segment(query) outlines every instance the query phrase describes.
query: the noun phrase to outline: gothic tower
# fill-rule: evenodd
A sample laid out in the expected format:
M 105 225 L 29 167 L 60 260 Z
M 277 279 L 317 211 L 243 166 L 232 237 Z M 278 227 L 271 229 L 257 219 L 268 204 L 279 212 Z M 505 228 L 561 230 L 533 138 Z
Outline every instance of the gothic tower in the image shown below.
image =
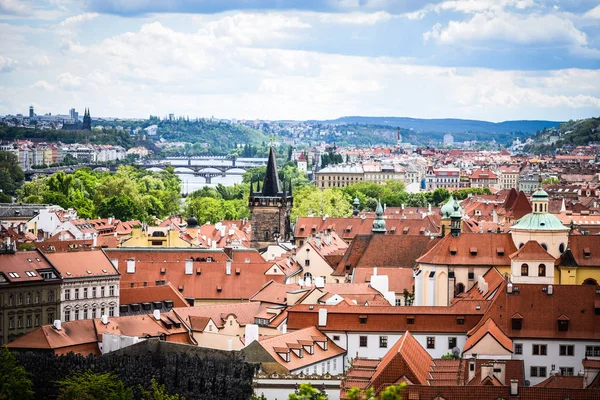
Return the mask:
M 83 130 L 91 130 L 91 118 L 88 107 L 87 109 L 86 107 L 83 119 L 83 124 L 82 126 Z
M 293 202 L 291 180 L 289 183 L 289 193 L 286 187 L 286 183 L 284 180 L 282 188 L 278 175 L 276 160 L 272 146 L 269 151 L 269 155 L 266 172 L 261 189 L 260 182 L 256 181 L 256 189 L 253 180 L 251 183 L 249 201 L 249 207 L 252 215 L 251 226 L 252 231 L 251 244 L 253 248 L 261 249 L 280 240 L 283 241 L 291 239 L 290 213 Z

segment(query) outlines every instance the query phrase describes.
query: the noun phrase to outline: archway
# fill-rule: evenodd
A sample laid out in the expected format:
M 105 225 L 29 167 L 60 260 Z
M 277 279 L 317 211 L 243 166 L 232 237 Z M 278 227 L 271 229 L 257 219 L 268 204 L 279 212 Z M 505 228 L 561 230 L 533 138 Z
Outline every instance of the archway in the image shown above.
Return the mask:
M 585 285 L 598 285 L 598 281 L 592 278 L 588 278 L 584 280 L 582 284 Z
M 465 286 L 464 284 L 459 282 L 459 283 L 456 284 L 455 289 L 455 296 L 461 293 L 464 293 L 465 291 Z

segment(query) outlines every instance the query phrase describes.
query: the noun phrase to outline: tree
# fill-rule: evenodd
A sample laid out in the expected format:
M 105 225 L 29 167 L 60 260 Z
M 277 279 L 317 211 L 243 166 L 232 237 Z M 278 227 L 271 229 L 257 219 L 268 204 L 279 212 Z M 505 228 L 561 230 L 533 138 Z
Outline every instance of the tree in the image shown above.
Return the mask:
M 5 345 L 0 352 L 0 400 L 25 400 L 33 398 L 34 394 L 32 388 L 33 384 L 28 375 L 27 371 L 17 361 L 14 355 Z
M 224 219 L 225 217 L 225 212 L 223 209 L 221 201 L 219 200 L 207 197 L 202 197 L 189 200 L 185 208 L 185 213 L 187 217 L 195 217 L 201 225 L 208 222 L 215 223 Z
M 24 174 L 19 165 L 17 156 L 11 152 L 7 151 L 0 151 L 0 192 L 11 194 L 13 194 L 15 190 L 24 179 Z
M 349 389 L 346 395 L 346 397 L 350 400 L 377 400 L 374 396 L 374 392 L 372 388 L 369 388 L 365 390 L 358 389 L 360 388 L 352 387 L 354 388 Z
M 289 394 L 288 400 L 327 400 L 328 396 L 324 393 L 315 388 L 309 383 L 301 383 L 297 392 Z
M 549 177 L 545 179 L 542 182 L 543 185 L 559 185 L 561 180 L 555 177 Z
M 403 398 L 402 393 L 407 385 L 405 382 L 404 382 L 399 385 L 395 385 L 389 386 L 380 394 L 380 399 L 383 400 L 402 400 Z
M 151 379 L 150 388 L 146 390 L 146 389 L 141 388 L 141 392 L 142 400 L 185 400 L 185 398 L 177 394 L 173 395 L 169 395 L 166 390 L 165 385 L 160 385 L 154 378 Z
M 127 221 L 137 219 L 144 220 L 146 216 L 142 208 L 142 204 L 133 200 L 132 198 L 126 195 L 121 196 L 114 196 L 104 200 L 98 205 L 97 210 L 98 215 L 103 218 L 107 218 L 112 216 L 123 221 Z
M 122 381 L 117 378 L 117 376 L 111 373 L 95 373 L 89 371 L 78 372 L 58 382 L 60 389 L 58 399 L 63 400 L 134 400 L 132 388 L 126 388 Z
M 349 196 L 338 189 L 330 189 L 320 190 L 312 186 L 306 186 L 294 194 L 294 206 L 291 213 L 291 219 L 293 220 L 298 216 L 306 216 L 311 215 L 316 216 L 343 217 L 350 216 L 352 212 L 352 208 L 351 204 L 352 200 Z

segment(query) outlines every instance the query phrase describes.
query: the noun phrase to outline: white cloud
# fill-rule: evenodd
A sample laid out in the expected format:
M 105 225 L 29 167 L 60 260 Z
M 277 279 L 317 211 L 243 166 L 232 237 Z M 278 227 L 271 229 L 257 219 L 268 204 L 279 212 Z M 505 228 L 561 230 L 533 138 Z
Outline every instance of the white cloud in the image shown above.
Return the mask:
M 18 0 L 0 0 L 0 14 L 19 15 L 24 15 L 28 13 L 28 10 L 24 3 L 23 3 Z
M 432 29 L 423 35 L 425 41 L 431 40 L 441 43 L 475 42 L 479 41 L 498 40 L 512 43 L 527 44 L 569 44 L 575 46 L 586 46 L 588 42 L 586 34 L 578 30 L 570 20 L 560 18 L 554 15 L 522 15 L 503 13 L 477 13 L 471 19 L 464 21 L 450 21 L 446 27 L 438 23 L 434 25 Z
M 6 56 L 0 55 L 0 73 L 3 72 L 8 72 L 12 70 L 16 67 L 17 63 L 17 61 L 11 58 Z
M 39 80 L 37 81 L 29 87 L 35 89 L 42 89 L 47 91 L 52 92 L 55 90 L 55 87 L 51 84 L 46 81 L 42 80 Z
M 66 90 L 74 90 L 79 89 L 83 86 L 84 80 L 80 76 L 75 76 L 68 72 L 58 75 L 56 79 L 58 85 L 62 88 Z
M 600 19 L 600 5 L 599 5 L 585 13 L 585 16 L 590 18 L 599 19 Z
M 348 13 L 322 13 L 318 15 L 318 19 L 322 22 L 328 23 L 345 24 L 368 25 L 372 25 L 392 19 L 394 16 L 384 11 L 377 11 L 379 12 L 367 13 L 356 12 Z
M 85 13 L 83 14 L 77 15 L 69 17 L 64 20 L 60 23 L 60 26 L 66 28 L 72 28 L 79 25 L 84 22 L 93 20 L 94 19 L 98 17 L 100 15 L 97 13 Z

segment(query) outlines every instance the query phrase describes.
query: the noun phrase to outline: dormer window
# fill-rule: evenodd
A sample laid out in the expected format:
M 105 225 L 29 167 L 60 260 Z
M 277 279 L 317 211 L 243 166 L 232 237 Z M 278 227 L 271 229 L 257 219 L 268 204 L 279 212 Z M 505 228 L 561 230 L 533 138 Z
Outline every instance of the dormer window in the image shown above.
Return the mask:
M 477 247 L 470 247 L 470 252 L 471 256 L 476 256 L 478 252 L 478 251 Z
M 498 247 L 497 250 L 497 255 L 500 256 L 504 256 L 504 247 Z
M 558 330 L 563 332 L 568 331 L 569 325 L 569 319 L 566 315 L 562 314 L 558 319 Z
M 359 320 L 360 324 L 366 324 L 367 322 L 367 317 L 368 316 L 363 315 L 359 316 Z
M 589 258 L 591 257 L 591 253 L 590 248 L 585 248 L 583 249 L 584 257 L 585 258 Z
M 523 317 L 519 314 L 517 312 L 511 319 L 512 325 L 512 329 L 515 330 L 521 330 L 522 328 Z
M 414 324 L 415 320 L 415 317 L 413 316 L 407 316 L 407 324 Z
M 455 255 L 457 254 L 457 247 L 450 247 L 449 252 L 450 250 L 450 254 L 454 256 Z

